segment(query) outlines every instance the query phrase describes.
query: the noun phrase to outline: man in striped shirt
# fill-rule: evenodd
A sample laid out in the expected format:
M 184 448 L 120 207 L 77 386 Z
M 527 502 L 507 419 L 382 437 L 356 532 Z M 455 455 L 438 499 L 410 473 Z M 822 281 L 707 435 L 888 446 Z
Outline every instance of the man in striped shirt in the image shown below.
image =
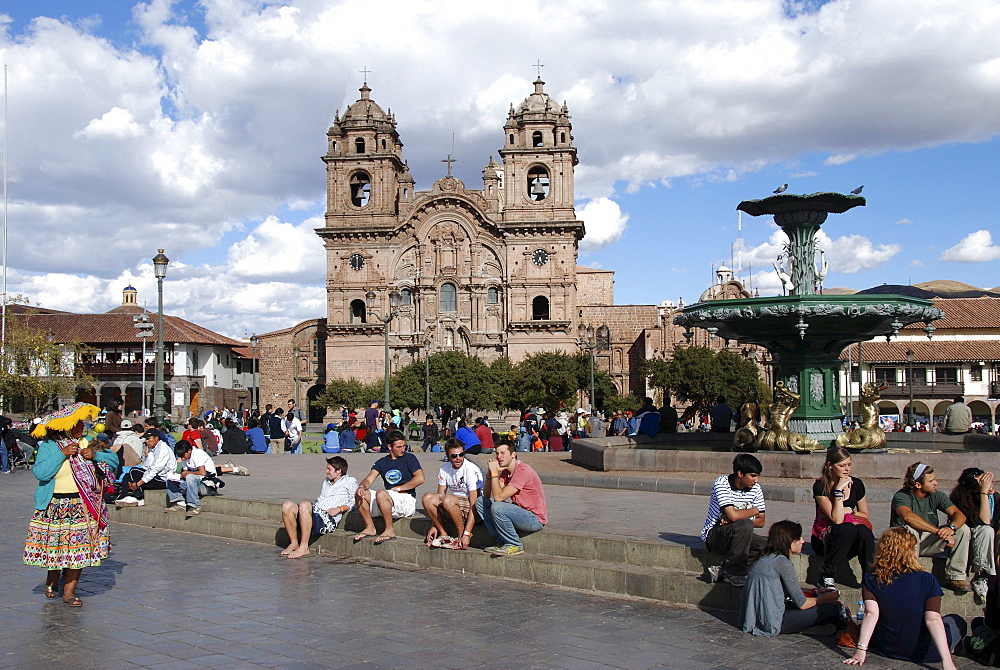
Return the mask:
M 762 468 L 760 461 L 752 454 L 738 454 L 733 461 L 733 474 L 719 476 L 714 483 L 710 498 L 708 515 L 701 536 L 710 552 L 725 554 L 721 578 L 734 586 L 745 586 L 749 560 L 759 554 L 766 542 L 765 538 L 752 532 L 756 528 L 763 528 L 765 521 L 765 506 L 763 492 L 758 482 Z

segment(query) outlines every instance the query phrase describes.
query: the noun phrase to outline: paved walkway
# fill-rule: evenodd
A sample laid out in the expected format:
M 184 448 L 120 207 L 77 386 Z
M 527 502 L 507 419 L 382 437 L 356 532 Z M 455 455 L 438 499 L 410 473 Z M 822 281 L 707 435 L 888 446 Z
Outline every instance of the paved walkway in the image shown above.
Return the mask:
M 522 668 L 839 668 L 843 653 L 828 640 L 795 636 L 755 639 L 734 629 L 730 615 L 642 601 L 610 598 L 540 586 L 316 555 L 298 562 L 282 559 L 274 547 L 113 523 L 114 553 L 101 567 L 85 570 L 78 592 L 86 604 L 77 610 L 42 597 L 43 570 L 21 565 L 21 543 L 31 511 L 35 479 L 24 471 L 0 477 L 0 530 L 7 539 L 0 548 L 0 560 L 9 569 L 0 587 L 4 626 L 0 628 L 0 668 L 38 668 L 65 665 L 86 669 L 149 668 Z M 706 500 L 697 496 L 548 487 L 554 525 L 673 540 L 698 534 Z M 226 496 L 265 500 L 315 497 L 322 474 L 322 456 L 245 457 L 255 472 L 251 477 L 227 477 Z M 373 454 L 349 455 L 354 474 L 364 476 Z M 811 518 L 811 512 L 778 503 L 771 519 L 795 511 L 795 518 Z M 874 658 L 867 664 L 874 668 L 916 668 L 911 665 Z M 436 462 L 424 454 L 429 475 Z M 959 666 L 975 667 L 962 658 Z

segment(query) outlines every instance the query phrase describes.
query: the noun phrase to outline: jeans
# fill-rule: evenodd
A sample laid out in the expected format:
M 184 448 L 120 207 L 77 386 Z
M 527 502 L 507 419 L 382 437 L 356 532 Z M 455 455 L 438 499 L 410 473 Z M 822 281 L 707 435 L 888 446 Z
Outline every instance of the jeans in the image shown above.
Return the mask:
M 301 438 L 299 441 L 292 443 L 291 441 L 289 444 L 289 449 L 287 453 L 294 454 L 302 454 L 302 443 Z
M 476 502 L 476 510 L 490 534 L 502 544 L 507 545 L 523 546 L 517 531 L 526 533 L 539 531 L 544 527 L 535 514 L 510 502 L 493 502 L 491 498 L 479 497 Z
M 723 566 L 723 574 L 737 576 L 747 576 L 749 561 L 758 557 L 766 542 L 766 538 L 754 533 L 754 521 L 748 517 L 723 525 L 717 525 L 710 530 L 706 539 L 706 545 L 709 551 L 725 555 Z
M 9 454 L 7 446 L 4 441 L 0 438 L 0 471 L 9 472 L 11 469 Z
M 168 503 L 175 503 L 180 501 L 183 497 L 188 507 L 200 507 L 200 492 L 202 476 L 194 474 L 188 474 L 181 481 L 173 480 L 168 480 L 166 483 Z

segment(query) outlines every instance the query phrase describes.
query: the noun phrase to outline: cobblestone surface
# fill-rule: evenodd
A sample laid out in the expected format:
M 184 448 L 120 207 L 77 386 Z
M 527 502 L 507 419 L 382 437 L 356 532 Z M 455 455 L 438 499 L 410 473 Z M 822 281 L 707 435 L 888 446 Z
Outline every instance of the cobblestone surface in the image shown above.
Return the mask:
M 0 668 L 36 668 L 66 666 L 88 669 L 142 668 L 576 668 L 838 668 L 844 655 L 830 640 L 795 636 L 761 639 L 739 633 L 728 614 L 489 579 L 317 556 L 291 562 L 278 556 L 275 547 L 119 524 L 112 525 L 113 555 L 100 567 L 85 570 L 78 592 L 85 604 L 76 610 L 42 596 L 43 570 L 21 565 L 21 555 L 35 481 L 29 472 L 0 476 L 0 531 L 6 539 L 0 550 L 7 574 L 0 587 L 4 624 L 0 629 Z M 249 478 L 229 478 L 235 485 L 261 487 L 268 479 L 262 471 Z M 916 668 L 874 657 L 868 668 Z M 300 495 L 314 497 L 319 477 L 308 477 Z M 607 504 L 597 493 L 581 493 L 597 507 Z M 691 496 L 700 511 L 705 501 Z M 963 659 L 959 666 L 977 667 Z

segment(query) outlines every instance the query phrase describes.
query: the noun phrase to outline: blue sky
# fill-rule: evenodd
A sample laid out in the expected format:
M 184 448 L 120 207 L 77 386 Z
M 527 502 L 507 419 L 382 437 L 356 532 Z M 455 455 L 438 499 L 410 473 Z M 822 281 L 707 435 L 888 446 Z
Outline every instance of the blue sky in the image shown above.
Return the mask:
M 171 259 L 166 309 L 233 336 L 281 328 L 325 312 L 323 247 L 313 232 L 323 213 L 325 131 L 334 113 L 356 99 L 366 65 L 374 100 L 394 112 L 418 189 L 427 189 L 443 172 L 455 133 L 455 174 L 473 189 L 481 184 L 481 169 L 501 145 L 506 108 L 529 94 L 539 58 L 548 93 L 569 106 L 581 162 L 577 172 L 577 213 L 588 225 L 579 262 L 616 271 L 616 300 L 623 304 L 698 299 L 719 263 L 729 264 L 737 232 L 736 204 L 788 183 L 790 192 L 848 191 L 864 183 L 868 205 L 827 220 L 822 241 L 831 267 L 825 285 L 860 289 L 879 284 L 952 279 L 987 288 L 1000 286 L 1000 234 L 997 230 L 1000 114 L 1000 4 L 920 0 L 793 2 L 778 0 L 636 3 L 623 15 L 617 2 L 567 2 L 553 8 L 524 0 L 490 4 L 447 0 L 391 0 L 375 5 L 359 0 L 46 1 L 0 2 L 6 21 L 0 52 L 10 71 L 10 292 L 60 309 L 104 311 L 118 304 L 125 283 L 139 287 L 141 301 L 156 299 L 149 260 L 161 245 Z M 770 265 L 780 244 L 772 221 L 743 217 L 743 268 L 763 294 L 780 290 Z M 380 30 L 360 30 L 376 19 Z

